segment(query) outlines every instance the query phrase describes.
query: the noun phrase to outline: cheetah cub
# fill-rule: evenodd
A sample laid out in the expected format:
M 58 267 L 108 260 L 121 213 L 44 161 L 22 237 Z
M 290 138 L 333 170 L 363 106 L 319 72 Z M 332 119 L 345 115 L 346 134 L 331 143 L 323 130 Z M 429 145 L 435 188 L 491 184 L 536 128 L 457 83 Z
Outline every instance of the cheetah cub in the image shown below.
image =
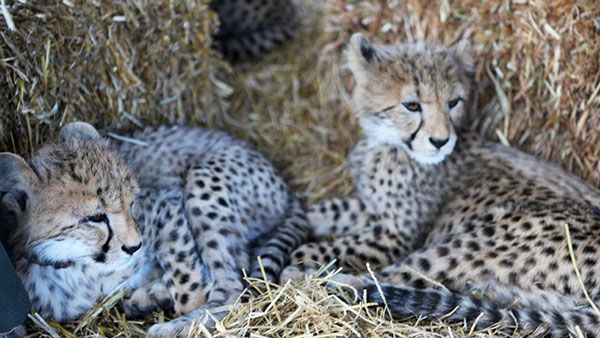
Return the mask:
M 356 80 L 353 99 L 364 136 L 353 149 L 348 159 L 358 192 L 355 198 L 330 200 L 312 206 L 307 214 L 314 237 L 334 236 L 333 240 L 305 244 L 292 253 L 294 264 L 284 270 L 284 278 L 298 278 L 298 273 L 334 259 L 342 266 L 364 268 L 365 262 L 382 269 L 375 274 L 381 284 L 382 295 L 369 276 L 338 275 L 338 278 L 367 290 L 369 299 L 387 305 L 395 316 L 405 317 L 412 315 L 475 323 L 480 329 L 497 322 L 516 325 L 524 331 L 545 330 L 557 337 L 575 334 L 576 326 L 590 337 L 600 336 L 600 319 L 585 300 L 569 254 L 565 225 L 568 224 L 574 251 L 583 280 L 593 299 L 600 297 L 600 217 L 600 192 L 553 164 L 538 160 L 517 150 L 484 140 L 464 128 L 465 112 L 472 86 L 471 79 L 473 67 L 467 43 L 448 48 L 423 44 L 375 45 L 357 33 L 351 39 L 347 54 L 348 65 Z M 427 280 L 437 280 L 449 290 L 439 288 Z M 478 291 L 483 297 L 475 298 L 472 291 Z
M 253 254 L 263 255 L 266 270 L 275 277 L 292 249 L 305 240 L 306 221 L 298 200 L 291 195 L 282 179 L 262 155 L 245 143 L 218 131 L 181 127 L 162 127 L 133 134 L 128 142 L 110 141 L 101 137 L 90 124 L 72 122 L 61 129 L 59 144 L 47 145 L 29 162 L 14 154 L 0 153 L 0 190 L 4 195 L 2 201 L 16 216 L 18 225 L 11 240 L 18 270 L 36 310 L 42 315 L 60 321 L 74 319 L 92 307 L 98 298 L 126 286 L 133 291 L 122 307 L 129 316 L 138 316 L 160 308 L 173 308 L 181 318 L 151 327 L 148 335 L 155 337 L 172 337 L 185 332 L 193 320 L 201 321 L 206 310 L 235 301 L 243 290 L 241 269 L 249 270 Z M 256 252 L 251 251 L 257 238 L 265 245 Z M 255 266 L 250 273 L 256 276 L 259 271 Z

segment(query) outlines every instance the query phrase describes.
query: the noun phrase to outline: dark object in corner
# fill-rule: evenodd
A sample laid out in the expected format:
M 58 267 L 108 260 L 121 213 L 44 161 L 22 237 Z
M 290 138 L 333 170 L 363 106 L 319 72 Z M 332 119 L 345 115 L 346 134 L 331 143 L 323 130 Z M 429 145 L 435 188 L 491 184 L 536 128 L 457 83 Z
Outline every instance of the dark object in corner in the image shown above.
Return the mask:
M 15 270 L 6 247 L 7 233 L 14 223 L 14 215 L 8 211 L 5 207 L 0 204 L 0 338 L 12 338 L 21 337 L 25 335 L 24 327 L 20 325 L 24 323 L 31 308 L 28 296 Z M 2 196 L 0 193 L 0 201 Z
M 292 37 L 299 25 L 298 14 L 292 0 L 214 0 L 210 2 L 211 9 L 218 13 L 220 24 L 219 29 L 215 37 L 216 46 L 229 61 L 237 61 L 255 58 L 275 48 Z

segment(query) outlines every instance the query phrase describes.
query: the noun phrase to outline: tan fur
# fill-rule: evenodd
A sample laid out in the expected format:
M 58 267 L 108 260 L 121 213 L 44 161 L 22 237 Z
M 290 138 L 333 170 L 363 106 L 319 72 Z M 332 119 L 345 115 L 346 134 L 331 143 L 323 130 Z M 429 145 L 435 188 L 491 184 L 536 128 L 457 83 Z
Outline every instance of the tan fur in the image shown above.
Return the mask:
M 105 147 L 89 141 L 72 141 L 44 148 L 32 163 L 40 176 L 35 176 L 29 167 L 23 171 L 29 173 L 28 178 L 31 200 L 31 205 L 25 214 L 20 215 L 18 239 L 15 243 L 16 250 L 35 246 L 40 241 L 50 238 L 59 238 L 67 236 L 80 236 L 86 241 L 99 247 L 106 241 L 108 234 L 105 228 L 94 231 L 78 231 L 77 225 L 84 217 L 93 215 L 102 211 L 106 211 L 117 240 L 125 246 L 136 246 L 140 241 L 139 231 L 131 214 L 130 207 L 133 202 L 137 185 L 131 174 L 130 170 Z M 113 251 L 120 252 L 120 247 L 116 246 Z M 113 259 L 110 254 L 107 259 Z
M 354 75 L 357 85 L 353 93 L 353 100 L 356 112 L 365 132 L 371 132 L 377 137 L 390 143 L 409 147 L 409 154 L 428 158 L 433 162 L 438 162 L 446 156 L 439 156 L 436 148 L 431 143 L 430 138 L 436 140 L 448 140 L 456 137 L 454 125 L 461 125 L 465 113 L 464 106 L 468 101 L 471 85 L 468 74 L 472 69 L 472 61 L 467 50 L 468 43 L 460 43 L 449 49 L 424 44 L 375 47 L 360 34 L 355 34 L 351 39 L 346 55 L 348 67 Z M 408 111 L 403 104 L 417 101 L 421 107 L 419 112 Z M 456 107 L 449 108 L 449 102 L 459 99 Z
M 4 203 L 16 216 L 18 225 L 11 237 L 10 245 L 16 258 L 17 270 L 25 285 L 34 306 L 42 315 L 59 320 L 70 319 L 82 314 L 94 304 L 97 298 L 113 290 L 140 266 L 125 249 L 141 247 L 141 235 L 132 213 L 132 206 L 138 187 L 130 169 L 108 149 L 108 145 L 90 125 L 74 123 L 62 129 L 58 144 L 45 146 L 29 163 L 17 155 L 5 153 L 0 154 L 0 172 L 4 178 L 0 183 Z M 99 217 L 106 217 L 110 226 L 105 225 Z

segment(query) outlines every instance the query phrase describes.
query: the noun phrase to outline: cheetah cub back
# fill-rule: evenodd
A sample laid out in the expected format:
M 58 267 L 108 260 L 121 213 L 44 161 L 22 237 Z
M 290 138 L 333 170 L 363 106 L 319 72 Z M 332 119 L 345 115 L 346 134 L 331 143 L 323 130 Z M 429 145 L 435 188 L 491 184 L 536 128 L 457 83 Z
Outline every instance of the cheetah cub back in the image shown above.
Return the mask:
M 172 308 L 181 317 L 170 322 L 155 325 L 148 330 L 151 337 L 171 337 L 185 333 L 193 321 L 212 325 L 207 310 L 234 302 L 243 291 L 242 272 L 245 268 L 253 277 L 260 277 L 260 269 L 252 262 L 261 254 L 269 278 L 276 278 L 292 250 L 304 241 L 307 233 L 305 216 L 299 202 L 289 191 L 283 180 L 264 156 L 244 142 L 219 131 L 187 127 L 161 127 L 136 133 L 119 141 L 103 139 L 93 127 L 84 123 L 71 123 L 62 128 L 58 145 L 47 145 L 29 162 L 14 154 L 0 153 L 0 189 L 4 194 L 3 203 L 18 216 L 18 228 L 11 241 L 20 274 L 34 306 L 43 316 L 62 321 L 76 318 L 92 307 L 99 298 L 126 286 L 133 292 L 121 305 L 129 317 L 137 317 L 161 308 Z M 226 314 L 213 313 L 218 319 Z
M 569 253 L 565 227 L 568 223 L 574 251 L 583 280 L 593 299 L 600 299 L 600 213 L 600 192 L 557 166 L 503 145 L 487 141 L 466 128 L 466 104 L 471 93 L 472 63 L 467 45 L 462 43 L 448 48 L 423 44 L 375 45 L 359 34 L 352 37 L 348 51 L 348 64 L 357 82 L 353 95 L 355 111 L 363 129 L 363 137 L 353 149 L 348 159 L 358 193 L 352 198 L 325 201 L 311 207 L 307 215 L 314 237 L 336 236 L 333 240 L 304 244 L 292 254 L 294 264 L 285 270 L 283 277 L 296 278 L 303 271 L 335 259 L 341 266 L 363 269 L 366 263 L 380 270 L 375 274 L 382 287 L 375 286 L 370 275 L 337 275 L 339 279 L 367 290 L 368 298 L 387 305 L 396 317 L 418 316 L 468 322 L 481 329 L 498 322 L 529 332 L 544 331 L 555 337 L 563 337 L 580 331 L 589 337 L 600 337 L 600 318 L 583 296 Z M 445 285 L 443 289 L 431 279 Z M 482 297 L 473 297 L 475 291 Z

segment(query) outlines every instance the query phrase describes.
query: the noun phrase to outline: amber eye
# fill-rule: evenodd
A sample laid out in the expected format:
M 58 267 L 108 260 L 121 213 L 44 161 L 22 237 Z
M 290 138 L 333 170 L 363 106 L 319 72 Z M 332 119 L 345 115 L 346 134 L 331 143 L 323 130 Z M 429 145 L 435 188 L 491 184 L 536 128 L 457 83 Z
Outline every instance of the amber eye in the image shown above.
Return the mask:
M 448 105 L 450 109 L 455 107 L 462 99 L 463 98 L 457 98 L 448 102 Z
M 406 103 L 402 103 L 405 108 L 412 112 L 420 112 L 422 111 L 421 106 L 419 103 L 415 102 L 404 102 Z

